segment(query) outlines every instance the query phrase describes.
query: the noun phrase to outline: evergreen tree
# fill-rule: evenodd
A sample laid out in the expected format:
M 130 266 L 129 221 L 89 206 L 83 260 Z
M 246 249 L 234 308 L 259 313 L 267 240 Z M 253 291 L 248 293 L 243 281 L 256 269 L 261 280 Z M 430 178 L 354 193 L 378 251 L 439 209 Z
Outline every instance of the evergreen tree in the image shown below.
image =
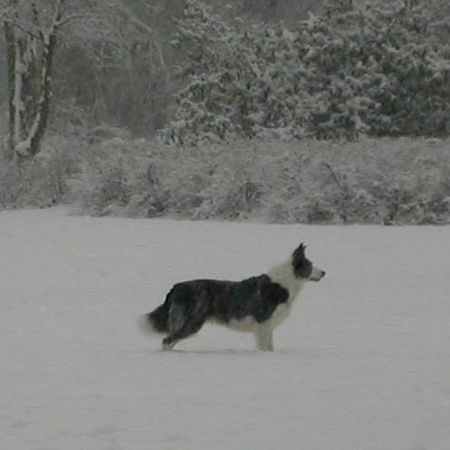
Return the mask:
M 433 26 L 433 16 L 428 4 L 404 2 L 388 5 L 383 2 L 350 2 L 346 0 L 333 0 L 327 4 L 323 15 L 302 25 L 300 39 L 308 66 L 317 68 L 314 79 L 308 81 L 320 101 L 320 109 L 313 112 L 312 129 L 317 136 L 332 137 L 339 135 L 353 135 L 362 130 L 372 135 L 430 135 L 437 136 L 448 135 L 449 128 L 448 124 L 450 92 L 449 64 L 445 57 L 445 48 L 437 41 Z
M 182 75 L 188 78 L 188 84 L 179 94 L 175 119 L 162 133 L 164 141 L 174 143 L 194 143 L 203 138 L 223 140 L 235 135 L 250 138 L 272 132 L 280 136 L 286 134 L 290 137 L 303 135 L 302 125 L 304 113 L 302 107 L 308 102 L 309 94 L 300 88 L 304 69 L 294 44 L 294 35 L 281 27 L 254 27 L 243 33 L 226 25 L 198 0 L 186 0 L 185 14 L 179 25 L 179 31 L 175 44 L 181 48 L 188 57 Z
M 185 0 L 185 14 L 180 22 L 176 44 L 187 54 L 183 74 L 188 77 L 188 84 L 179 94 L 175 119 L 163 133 L 165 142 L 194 143 L 201 139 L 227 139 L 234 136 L 255 137 L 275 136 L 284 139 L 312 136 L 319 138 L 355 138 L 361 133 L 378 136 L 387 135 L 409 135 L 448 136 L 450 93 L 448 47 L 438 38 L 434 10 L 422 2 L 399 2 L 391 5 L 381 0 L 376 2 L 333 0 L 327 4 L 322 15 L 300 23 L 294 33 L 279 26 L 252 28 L 243 33 L 226 24 L 198 0 Z

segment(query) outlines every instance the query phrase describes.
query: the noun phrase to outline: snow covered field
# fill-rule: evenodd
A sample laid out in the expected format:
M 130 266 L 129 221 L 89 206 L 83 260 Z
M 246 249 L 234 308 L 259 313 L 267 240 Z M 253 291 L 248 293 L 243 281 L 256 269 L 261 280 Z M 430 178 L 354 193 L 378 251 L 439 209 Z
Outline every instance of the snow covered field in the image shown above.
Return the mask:
M 450 446 L 450 227 L 292 226 L 75 217 L 60 209 L 39 211 L 0 212 L 0 448 L 7 450 L 253 450 L 448 450 Z M 261 272 L 284 259 L 301 240 L 309 244 L 308 256 L 328 273 L 323 282 L 307 286 L 292 315 L 275 334 L 275 353 L 256 352 L 252 336 L 210 326 L 169 353 L 160 352 L 160 341 L 139 334 L 135 318 L 159 304 L 174 281 L 196 277 L 241 278 Z

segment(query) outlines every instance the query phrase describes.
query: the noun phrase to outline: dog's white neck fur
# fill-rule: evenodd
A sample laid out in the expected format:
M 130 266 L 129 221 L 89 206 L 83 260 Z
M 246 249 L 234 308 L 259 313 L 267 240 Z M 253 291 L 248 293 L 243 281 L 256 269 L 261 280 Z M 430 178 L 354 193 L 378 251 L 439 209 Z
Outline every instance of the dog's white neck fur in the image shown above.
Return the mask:
M 289 295 L 287 303 L 293 302 L 298 295 L 301 289 L 307 280 L 300 278 L 295 276 L 291 260 L 289 260 L 281 264 L 268 271 L 267 275 L 270 277 L 271 281 L 277 283 L 288 291 Z
M 267 274 L 273 283 L 277 283 L 288 291 L 289 295 L 287 301 L 278 305 L 270 318 L 262 323 L 256 322 L 253 317 L 248 316 L 243 319 L 230 321 L 228 325 L 231 328 L 242 331 L 251 331 L 257 334 L 258 347 L 264 350 L 269 350 L 273 349 L 271 333 L 277 327 L 289 316 L 293 303 L 301 289 L 308 280 L 301 278 L 295 276 L 291 259 L 268 271 Z
M 272 282 L 277 283 L 288 291 L 289 295 L 287 301 L 277 306 L 270 319 L 260 325 L 257 331 L 257 337 L 258 347 L 264 350 L 269 350 L 273 349 L 272 338 L 272 331 L 282 323 L 289 315 L 293 304 L 301 289 L 307 280 L 295 277 L 291 259 L 268 271 L 267 275 L 268 275 Z

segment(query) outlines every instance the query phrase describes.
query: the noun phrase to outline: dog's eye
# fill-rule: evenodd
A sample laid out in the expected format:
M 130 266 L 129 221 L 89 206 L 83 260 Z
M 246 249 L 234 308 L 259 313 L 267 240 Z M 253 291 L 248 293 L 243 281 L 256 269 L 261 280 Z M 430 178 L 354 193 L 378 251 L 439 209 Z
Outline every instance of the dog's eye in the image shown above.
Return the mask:
M 312 263 L 308 260 L 304 259 L 296 268 L 296 275 L 303 278 L 307 278 L 311 275 L 312 269 Z

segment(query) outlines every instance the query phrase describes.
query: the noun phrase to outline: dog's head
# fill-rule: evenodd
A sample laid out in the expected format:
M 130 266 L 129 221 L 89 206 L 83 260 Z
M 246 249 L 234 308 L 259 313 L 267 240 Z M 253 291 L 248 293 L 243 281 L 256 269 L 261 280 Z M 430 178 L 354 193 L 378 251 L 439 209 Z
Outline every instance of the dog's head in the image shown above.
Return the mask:
M 302 243 L 294 252 L 292 258 L 292 262 L 294 273 L 297 278 L 301 278 L 305 280 L 314 281 L 318 281 L 322 279 L 325 275 L 325 271 L 324 271 L 313 266 L 313 264 L 306 258 L 305 253 L 306 246 Z

